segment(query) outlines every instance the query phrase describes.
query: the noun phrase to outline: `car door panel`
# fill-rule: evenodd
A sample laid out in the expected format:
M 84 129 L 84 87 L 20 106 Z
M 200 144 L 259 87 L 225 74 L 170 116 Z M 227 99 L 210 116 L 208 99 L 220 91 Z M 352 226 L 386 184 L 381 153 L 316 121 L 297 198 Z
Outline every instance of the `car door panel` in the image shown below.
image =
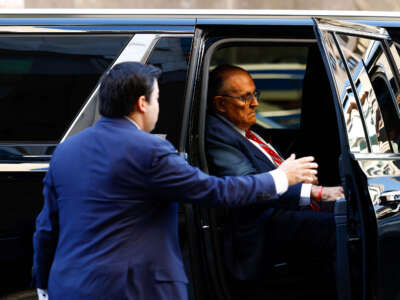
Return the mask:
M 382 109 L 389 102 L 392 92 L 378 93 L 380 88 L 373 80 L 379 68 L 388 69 L 384 75 L 392 84 L 386 87 L 388 91 L 398 89 L 397 76 L 390 76 L 390 71 L 396 72 L 390 65 L 390 57 L 382 62 L 381 57 L 392 51 L 387 48 L 390 39 L 385 30 L 365 26 L 342 23 L 341 22 L 316 19 L 316 31 L 319 38 L 320 46 L 325 55 L 326 66 L 336 87 L 336 97 L 340 107 L 341 115 L 345 125 L 347 138 L 342 140 L 342 155 L 345 162 L 342 171 L 346 176 L 346 196 L 349 208 L 350 236 L 353 234 L 360 239 L 361 268 L 362 290 L 358 292 L 362 299 L 397 299 L 400 291 L 394 283 L 400 279 L 400 272 L 392 264 L 396 258 L 395 254 L 400 250 L 400 227 L 398 223 L 398 201 L 400 185 L 397 179 L 399 174 L 398 163 L 399 156 L 394 150 L 395 139 L 390 136 L 389 129 L 385 127 L 384 121 L 389 124 L 387 114 L 382 114 Z M 350 259 L 350 265 L 356 262 Z M 341 75 L 337 70 L 341 68 Z

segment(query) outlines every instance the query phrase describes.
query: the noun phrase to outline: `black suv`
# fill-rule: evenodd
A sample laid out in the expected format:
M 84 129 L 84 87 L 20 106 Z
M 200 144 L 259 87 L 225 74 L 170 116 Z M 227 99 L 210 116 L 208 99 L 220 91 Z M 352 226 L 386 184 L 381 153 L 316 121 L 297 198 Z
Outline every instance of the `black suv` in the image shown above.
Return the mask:
M 139 61 L 160 67 L 164 71 L 160 81 L 160 118 L 154 133 L 164 135 L 190 163 L 207 171 L 204 136 L 209 71 L 217 65 L 230 64 L 241 66 L 250 72 L 261 94 L 254 130 L 262 136 L 267 137 L 285 154 L 314 155 L 320 166 L 319 180 L 322 185 L 343 185 L 346 198 L 338 201 L 334 208 L 337 230 L 337 299 L 400 299 L 400 268 L 396 267 L 396 253 L 400 253 L 400 27 L 400 18 L 383 13 L 375 16 L 348 13 L 344 16 L 300 13 L 291 11 L 284 14 L 267 11 L 227 12 L 222 15 L 212 11 L 199 12 L 111 11 L 67 11 L 14 13 L 5 11 L 0 14 L 0 185 L 2 204 L 0 214 L 0 294 L 7 296 L 30 287 L 32 260 L 32 239 L 35 218 L 42 206 L 42 180 L 53 151 L 58 143 L 96 122 L 99 118 L 97 95 L 99 78 L 115 64 L 124 61 Z M 229 222 L 228 212 L 220 209 L 206 209 L 184 204 L 180 208 L 181 245 L 190 281 L 189 291 L 192 299 L 243 299 L 243 289 L 250 300 L 255 292 L 264 299 L 312 299 L 307 279 L 308 269 L 298 270 L 285 261 L 277 262 L 268 279 L 255 282 L 241 282 L 228 273 L 224 265 L 222 232 Z M 315 299 L 325 299 L 324 290 L 319 290 Z

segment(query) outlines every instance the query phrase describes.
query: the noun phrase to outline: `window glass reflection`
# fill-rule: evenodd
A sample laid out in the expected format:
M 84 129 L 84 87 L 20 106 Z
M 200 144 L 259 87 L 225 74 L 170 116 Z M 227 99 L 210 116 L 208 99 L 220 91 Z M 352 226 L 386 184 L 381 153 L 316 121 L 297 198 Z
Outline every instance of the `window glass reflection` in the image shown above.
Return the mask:
M 334 74 L 335 82 L 339 93 L 344 115 L 348 138 L 350 149 L 353 152 L 359 152 L 363 153 L 368 152 L 368 146 L 363 126 L 360 112 L 349 81 L 347 75 L 343 61 L 333 39 L 333 36 L 329 33 L 324 33 L 324 37 L 326 41 L 327 50 L 329 58 L 329 62 L 331 69 Z
M 387 132 L 392 143 L 393 151 L 399 154 L 400 138 L 400 90 L 398 85 L 394 77 L 392 69 L 388 66 L 389 67 L 385 67 L 386 74 L 389 74 L 388 79 L 383 78 L 380 72 L 377 72 L 373 82 L 374 87 L 379 84 L 384 85 L 390 85 L 392 89 L 388 89 L 392 92 L 390 94 L 383 92 L 386 90 L 382 88 L 382 96 L 377 92 L 378 99 L 380 104 Z M 397 50 L 397 46 L 392 42 L 389 43 L 389 48 L 397 68 L 400 68 L 400 57 Z M 388 59 L 382 55 L 382 60 L 388 63 Z M 382 97 L 382 102 L 380 99 Z
M 372 84 L 376 94 L 383 118 L 381 127 L 384 126 L 391 144 L 393 152 L 399 153 L 400 125 L 398 110 L 398 98 L 400 99 L 399 89 L 396 82 L 395 78 L 388 59 L 385 54 L 381 45 L 380 45 L 376 52 L 376 58 L 370 63 L 369 72 Z
M 368 152 L 368 147 L 366 139 L 364 133 L 364 129 L 362 123 L 362 119 L 359 111 L 357 105 L 356 100 L 353 93 L 351 89 L 348 89 L 345 98 L 342 103 L 345 119 L 348 136 L 349 143 L 351 151 L 355 152 L 359 152 L 363 153 Z
M 395 67 L 399 72 L 400 70 L 400 44 L 390 41 L 388 42 L 390 51 L 396 65 Z M 399 98 L 399 99 L 396 99 L 396 111 L 397 109 L 399 116 L 400 114 L 400 96 L 395 98 Z M 397 96 L 399 95 L 397 94 L 396 94 Z
M 338 34 L 337 38 L 348 64 L 360 103 L 372 152 L 377 153 L 381 153 L 392 152 L 392 147 L 389 141 L 387 133 L 375 90 L 371 81 L 378 69 L 382 70 L 382 76 L 387 80 L 387 76 L 385 71 L 390 72 L 390 66 L 384 55 L 380 42 L 358 37 Z M 380 96 L 383 92 L 390 96 L 390 86 L 384 85 L 380 85 Z

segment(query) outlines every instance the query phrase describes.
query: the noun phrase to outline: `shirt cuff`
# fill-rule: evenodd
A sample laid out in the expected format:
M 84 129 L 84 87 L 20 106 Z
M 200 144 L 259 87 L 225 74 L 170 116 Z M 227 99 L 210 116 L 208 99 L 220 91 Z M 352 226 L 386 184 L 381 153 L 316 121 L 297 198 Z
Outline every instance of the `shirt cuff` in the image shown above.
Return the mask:
M 285 172 L 279 169 L 275 169 L 275 170 L 269 172 L 272 177 L 274 181 L 277 194 L 281 195 L 281 194 L 285 193 L 288 189 L 288 180 L 286 175 Z
M 48 294 L 47 290 L 39 289 L 38 287 L 37 292 L 38 296 L 38 300 L 48 300 Z
M 310 205 L 311 190 L 312 184 L 302 184 L 301 189 L 301 193 L 299 202 L 299 206 L 306 206 Z

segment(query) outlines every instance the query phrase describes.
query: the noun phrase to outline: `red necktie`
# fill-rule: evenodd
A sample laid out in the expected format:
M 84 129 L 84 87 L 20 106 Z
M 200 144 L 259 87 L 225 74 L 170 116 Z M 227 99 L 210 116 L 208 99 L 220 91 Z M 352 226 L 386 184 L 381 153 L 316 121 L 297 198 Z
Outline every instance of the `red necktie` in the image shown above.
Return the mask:
M 246 137 L 251 140 L 257 142 L 261 147 L 264 150 L 268 153 L 277 166 L 278 166 L 283 162 L 283 158 L 275 151 L 257 137 L 251 130 L 247 130 L 246 133 Z M 321 198 L 322 188 L 321 186 L 321 188 L 318 195 L 318 199 L 315 200 L 311 199 L 310 205 L 313 211 L 320 211 L 320 207 L 319 203 Z
M 251 140 L 259 144 L 264 151 L 269 154 L 272 159 L 277 166 L 278 166 L 283 162 L 283 158 L 275 151 L 271 148 L 265 143 L 258 138 L 251 130 L 247 130 L 246 133 L 246 137 Z

